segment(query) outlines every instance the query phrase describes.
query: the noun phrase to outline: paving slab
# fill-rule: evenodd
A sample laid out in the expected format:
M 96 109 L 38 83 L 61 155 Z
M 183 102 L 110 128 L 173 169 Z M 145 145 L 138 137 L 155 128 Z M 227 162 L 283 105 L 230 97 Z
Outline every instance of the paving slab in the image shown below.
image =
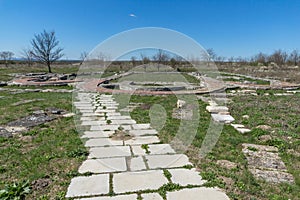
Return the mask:
M 90 130 L 103 130 L 101 131 L 108 130 L 117 130 L 119 127 L 119 125 L 92 125 Z
M 149 149 L 148 147 L 150 153 L 148 154 L 146 152 L 141 146 L 132 146 L 132 150 L 134 155 L 145 155 L 165 154 L 174 154 L 175 152 L 173 148 L 168 144 L 157 144 L 151 145 L 152 144 L 148 145 Z
M 224 106 L 207 106 L 206 109 L 208 112 L 212 113 L 227 112 L 228 112 L 229 108 L 228 110 L 228 107 Z
M 91 159 L 85 160 L 79 168 L 79 173 L 84 173 L 88 172 L 97 173 L 101 173 L 118 172 L 127 171 L 126 161 L 124 157 L 122 158 L 113 158 L 95 159 Z
M 167 192 L 167 199 L 170 200 L 214 200 L 230 200 L 228 196 L 225 193 L 218 189 L 212 188 L 208 188 L 200 187 L 202 188 L 197 188 L 185 189 L 177 191 L 171 192 Z
M 81 200 L 137 200 L 137 195 L 135 194 L 132 194 L 128 195 L 121 195 L 110 197 L 100 197 L 84 198 L 79 199 Z
M 93 138 L 88 140 L 87 140 L 85 144 L 85 147 L 97 147 L 110 146 L 123 145 L 123 141 L 118 140 L 114 140 L 107 138 Z
M 123 124 L 128 125 L 136 124 L 136 121 L 131 119 L 115 119 L 111 120 L 111 122 L 112 124 L 125 125 Z
M 212 117 L 214 121 L 224 123 L 230 123 L 234 121 L 235 119 L 230 115 L 215 114 L 211 114 Z
M 171 179 L 173 183 L 178 184 L 182 186 L 193 185 L 202 185 L 207 181 L 201 179 L 203 178 L 199 175 L 199 173 L 194 168 L 190 169 L 186 169 L 184 168 L 182 169 L 169 169 L 169 173 L 170 172 L 172 176 Z
M 132 125 L 133 129 L 140 129 L 138 130 L 143 129 L 150 129 L 151 128 L 150 124 L 146 123 L 144 124 L 134 124 Z
M 106 124 L 106 121 L 99 120 L 95 121 L 89 120 L 83 120 L 81 124 L 81 125 L 98 126 Z
M 66 197 L 76 197 L 87 196 L 98 195 L 107 194 L 109 191 L 109 174 L 103 174 L 99 175 L 85 176 L 76 177 L 72 179 L 67 192 Z
M 113 131 L 85 131 L 81 137 L 82 138 L 107 138 L 115 132 Z
M 153 135 L 157 135 L 159 133 L 154 129 L 143 129 L 141 130 L 132 130 L 131 129 L 130 134 L 136 136 Z
M 163 198 L 157 193 L 150 193 L 146 194 L 142 194 L 141 196 L 143 199 L 144 200 L 163 200 Z
M 129 192 L 133 192 L 142 190 L 146 190 L 150 189 L 155 190 L 157 189 L 168 182 L 168 181 L 163 174 L 163 170 L 150 170 L 152 171 L 131 172 L 127 172 L 115 174 L 113 176 L 114 192 L 119 193 Z
M 240 133 L 244 134 L 249 132 L 252 130 L 245 128 L 236 128 L 236 130 Z
M 149 167 L 150 169 L 165 168 L 169 168 L 182 167 L 186 165 L 191 165 L 191 163 L 189 161 L 187 156 L 183 154 L 176 154 L 172 155 L 149 155 L 145 156 Z
M 142 157 L 140 156 L 138 157 L 132 157 L 130 161 L 130 169 L 131 171 L 135 171 L 146 170 L 146 166 L 144 161 Z
M 129 140 L 127 140 L 125 141 L 125 145 L 135 145 L 150 144 L 156 143 L 160 142 L 159 138 L 156 136 L 145 136 L 141 137 L 135 137 Z
M 89 154 L 88 158 L 99 158 L 116 157 L 120 157 L 131 156 L 130 146 L 113 146 L 111 147 L 94 147 L 89 149 L 90 154 Z
M 132 118 L 129 116 L 125 116 L 119 115 L 121 116 L 117 115 L 112 115 L 114 116 L 108 116 L 108 118 L 106 119 L 111 120 L 128 120 Z

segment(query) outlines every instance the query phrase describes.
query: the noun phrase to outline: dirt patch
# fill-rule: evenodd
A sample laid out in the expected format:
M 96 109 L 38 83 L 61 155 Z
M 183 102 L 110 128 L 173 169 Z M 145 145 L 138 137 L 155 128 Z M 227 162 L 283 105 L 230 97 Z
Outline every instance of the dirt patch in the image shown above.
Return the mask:
M 32 185 L 32 189 L 35 190 L 41 190 L 45 188 L 51 184 L 51 179 L 47 178 L 42 178 L 40 179 L 35 180 L 31 183 Z
M 125 140 L 125 141 L 133 138 L 129 133 L 128 131 L 122 130 L 116 130 L 115 133 L 110 136 L 111 139 L 116 140 Z

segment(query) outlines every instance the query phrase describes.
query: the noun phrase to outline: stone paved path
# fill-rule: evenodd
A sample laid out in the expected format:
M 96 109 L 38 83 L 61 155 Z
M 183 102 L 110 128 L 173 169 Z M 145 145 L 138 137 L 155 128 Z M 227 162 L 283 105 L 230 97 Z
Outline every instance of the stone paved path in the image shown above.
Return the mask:
M 207 188 L 202 186 L 205 182 L 194 168 L 189 169 L 187 166 L 192 166 L 187 156 L 183 154 L 177 154 L 169 144 L 161 144 L 156 130 L 151 128 L 150 124 L 138 124 L 128 116 L 123 116 L 117 111 L 118 105 L 113 99 L 112 95 L 104 95 L 84 93 L 78 93 L 78 101 L 73 103 L 82 114 L 81 119 L 82 126 L 89 126 L 89 130 L 84 132 L 82 139 L 86 141 L 85 145 L 89 150 L 89 155 L 87 160 L 82 163 L 78 170 L 81 175 L 72 179 L 67 192 L 66 197 L 79 199 L 92 200 L 134 200 L 138 199 L 151 200 L 160 200 L 164 199 L 171 200 L 196 200 L 200 199 L 211 200 L 227 200 L 229 199 L 224 192 L 216 188 Z M 121 132 L 130 134 L 123 138 L 113 138 L 114 133 Z M 168 191 L 164 193 L 165 188 L 175 186 L 177 190 Z M 88 173 L 87 177 L 83 173 Z

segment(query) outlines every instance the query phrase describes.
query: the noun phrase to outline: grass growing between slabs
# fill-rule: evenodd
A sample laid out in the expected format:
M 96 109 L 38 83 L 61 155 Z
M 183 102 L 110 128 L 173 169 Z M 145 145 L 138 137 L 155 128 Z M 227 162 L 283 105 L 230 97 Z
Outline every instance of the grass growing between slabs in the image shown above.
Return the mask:
M 14 191 L 8 199 L 12 199 L 18 192 L 21 199 L 25 196 L 25 199 L 64 199 L 65 193 L 72 177 L 78 175 L 77 170 L 82 161 L 86 159 L 87 152 L 80 139 L 74 124 L 73 118 L 58 118 L 58 119 L 36 127 L 21 135 L 10 138 L 0 138 L 0 191 L 2 188 L 4 193 L 0 193 L 0 199 L 3 199 L 9 194 L 4 192 Z M 0 118 L 0 122 L 3 126 L 8 122 L 30 114 L 35 110 L 44 109 L 50 107 L 54 107 L 71 111 L 71 93 L 33 93 L 11 94 L 7 91 L 0 93 L 1 98 L 0 103 L 1 114 Z M 12 104 L 29 99 L 44 99 L 44 100 L 13 106 Z M 44 186 L 38 188 L 38 184 L 31 184 L 34 182 L 39 183 Z
M 208 129 L 211 117 L 209 113 L 205 110 L 206 103 L 199 101 L 199 112 L 200 118 L 197 133 L 192 143 L 186 152 L 191 161 L 199 170 L 202 177 L 208 181 L 204 186 L 211 187 L 217 186 L 224 189 L 227 195 L 232 199 L 267 200 L 278 200 L 299 199 L 300 188 L 299 175 L 299 156 L 288 152 L 299 152 L 299 126 L 296 125 L 299 120 L 299 107 L 297 103 L 300 99 L 299 95 L 284 97 L 276 97 L 272 95 L 270 96 L 238 96 L 233 98 L 233 102 L 229 106 L 233 116 L 237 119 L 235 123 L 242 123 L 253 130 L 249 133 L 245 134 L 240 134 L 232 127 L 228 125 L 224 125 L 222 132 L 217 143 L 211 152 L 204 158 L 199 157 L 199 151 Z M 288 170 L 295 178 L 295 184 L 273 184 L 260 180 L 255 179 L 248 169 L 246 159 L 242 152 L 242 143 L 263 144 L 279 147 L 281 157 L 287 166 Z M 149 111 L 153 105 L 158 104 L 162 106 L 165 110 L 167 118 L 164 126 L 159 129 L 159 137 L 163 143 L 170 143 L 179 129 L 180 124 L 180 120 L 172 118 L 172 111 L 176 106 L 177 98 L 174 96 L 138 96 L 132 95 L 130 101 L 139 106 L 130 113 L 131 117 L 139 123 L 152 123 L 149 115 Z M 275 132 L 271 131 L 269 132 L 275 139 L 267 143 L 263 143 L 258 140 L 258 136 L 267 132 L 254 128 L 261 124 L 267 124 L 274 127 Z M 237 165 L 231 169 L 223 167 L 217 164 L 217 160 L 229 160 Z M 242 116 L 247 114 L 251 117 L 247 120 L 243 119 Z M 288 141 L 283 140 L 289 135 L 293 138 Z M 289 128 L 283 128 L 278 124 L 286 124 Z M 175 145 L 173 148 L 180 151 L 180 147 Z M 286 106 L 291 106 L 287 110 Z

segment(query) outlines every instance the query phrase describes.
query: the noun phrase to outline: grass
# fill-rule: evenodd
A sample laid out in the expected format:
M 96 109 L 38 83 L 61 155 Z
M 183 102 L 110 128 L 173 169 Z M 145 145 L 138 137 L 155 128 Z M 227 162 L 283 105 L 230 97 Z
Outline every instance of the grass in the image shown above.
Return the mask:
M 36 127 L 22 135 L 27 137 L 31 137 L 31 140 L 21 140 L 17 137 L 9 138 L 0 138 L 0 190 L 5 188 L 5 185 L 11 186 L 15 184 L 17 186 L 26 181 L 30 183 L 33 181 L 41 179 L 50 179 L 50 185 L 40 190 L 32 190 L 26 195 L 26 199 L 63 199 L 70 181 L 73 176 L 69 173 L 78 169 L 78 167 L 87 156 L 87 152 L 83 145 L 75 128 L 73 118 L 59 118 L 53 121 Z M 7 91 L 1 91 L 0 96 L 3 96 L 0 102 L 0 124 L 4 125 L 8 122 L 30 114 L 34 110 L 44 109 L 48 107 L 54 107 L 64 109 L 68 111 L 72 111 L 71 101 L 72 95 L 69 93 L 33 93 L 11 94 Z M 33 102 L 29 104 L 24 104 L 17 106 L 11 105 L 16 102 L 28 99 L 37 99 L 35 98 L 44 99 L 43 101 Z
M 197 133 L 191 145 L 185 153 L 189 156 L 190 160 L 200 171 L 202 176 L 209 181 L 204 185 L 211 187 L 217 186 L 224 189 L 231 199 L 255 199 L 259 200 L 276 199 L 299 199 L 300 187 L 300 162 L 299 157 L 287 152 L 288 148 L 300 153 L 299 134 L 294 134 L 300 132 L 299 128 L 300 114 L 298 103 L 300 99 L 300 94 L 289 97 L 278 97 L 273 95 L 267 96 L 262 95 L 256 96 L 239 96 L 233 97 L 233 103 L 228 106 L 237 123 L 241 123 L 254 130 L 246 134 L 240 134 L 231 126 L 225 125 L 217 143 L 211 152 L 204 158 L 199 157 L 199 151 L 208 128 L 210 120 L 210 114 L 206 112 L 205 108 L 207 104 L 199 100 L 199 110 L 200 118 Z M 242 151 L 242 143 L 263 144 L 280 147 L 280 155 L 287 167 L 289 172 L 294 176 L 296 183 L 291 185 L 286 183 L 276 184 L 268 183 L 262 180 L 255 179 L 248 169 L 246 159 Z M 131 117 L 139 123 L 150 123 L 149 110 L 153 104 L 160 104 L 166 111 L 167 117 L 165 125 L 159 132 L 159 136 L 162 142 L 168 143 L 173 139 L 179 128 L 180 124 L 180 120 L 172 119 L 172 111 L 176 104 L 177 98 L 174 96 L 138 96 L 132 95 L 131 102 L 142 104 L 130 113 Z M 237 164 L 237 167 L 233 169 L 226 169 L 216 164 L 216 160 L 228 160 Z M 258 140 L 259 135 L 270 134 L 275 138 L 268 142 L 263 143 Z M 262 124 L 266 124 L 271 126 L 273 131 L 264 131 L 255 127 Z M 247 114 L 251 118 L 243 120 L 242 116 Z M 181 150 L 177 146 L 173 146 L 177 150 Z M 271 94 L 275 91 L 269 91 Z

